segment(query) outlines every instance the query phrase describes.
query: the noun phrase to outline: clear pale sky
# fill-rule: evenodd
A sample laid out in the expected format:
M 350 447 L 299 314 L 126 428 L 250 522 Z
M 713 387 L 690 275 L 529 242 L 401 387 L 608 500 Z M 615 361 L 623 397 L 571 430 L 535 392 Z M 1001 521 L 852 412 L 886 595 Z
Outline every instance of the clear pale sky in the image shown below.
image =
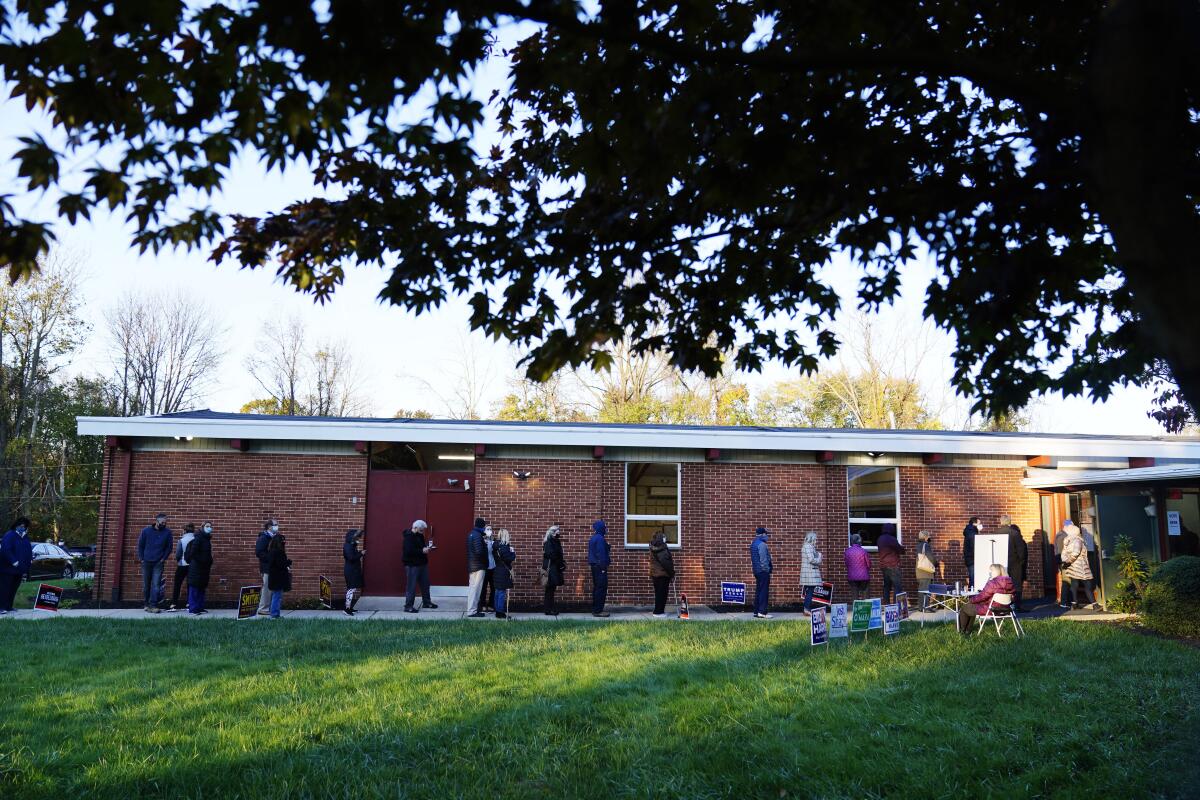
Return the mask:
M 490 398 L 501 397 L 515 357 L 509 346 L 469 335 L 465 302 L 456 299 L 434 312 L 419 317 L 376 300 L 386 278 L 382 270 L 353 268 L 332 302 L 322 307 L 277 282 L 272 271 L 241 271 L 231 263 L 214 267 L 203 252 L 166 251 L 142 256 L 129 246 L 129 230 L 120 217 L 97 212 L 90 222 L 56 226 L 62 244 L 78 253 L 86 263 L 86 316 L 95 328 L 89 343 L 76 357 L 71 369 L 88 374 L 108 368 L 102 316 L 121 294 L 148 290 L 183 291 L 214 309 L 214 323 L 228 328 L 228 351 L 220 379 L 202 405 L 219 410 L 236 410 L 247 400 L 261 396 L 243 365 L 264 319 L 283 314 L 300 314 L 318 337 L 344 339 L 352 349 L 376 414 L 389 416 L 401 407 L 443 413 L 442 404 L 423 387 L 422 379 L 437 385 L 451 375 L 469 337 L 479 359 L 499 366 L 491 370 Z M 1105 404 L 1094 404 L 1085 399 L 1053 397 L 1040 400 L 1032 409 L 1034 427 L 1041 431 L 1154 435 L 1163 431 L 1145 416 L 1151 393 L 1138 388 L 1121 389 Z M 276 210 L 315 191 L 308 171 L 302 167 L 269 173 L 251 158 L 235 162 L 224 190 L 214 203 L 222 211 L 255 214 Z M 36 209 L 44 220 L 51 217 L 54 204 L 38 195 L 23 196 L 9 156 L 17 146 L 16 137 L 37 129 L 49 135 L 49 126 L 13 101 L 0 102 L 0 194 L 16 194 L 20 210 Z M 906 273 L 902 300 L 880 319 L 883 331 L 900 324 L 911 329 L 918 320 L 932 265 L 916 261 Z M 935 356 L 927 359 L 921 378 L 932 394 L 950 399 L 949 339 L 943 335 L 935 342 Z M 841 258 L 825 271 L 850 309 L 858 273 Z M 746 376 L 753 388 L 794 374 L 777 363 L 758 376 Z M 482 97 L 504 76 L 499 65 L 481 71 L 477 84 Z M 949 423 L 962 418 L 965 404 L 960 399 L 947 415 Z

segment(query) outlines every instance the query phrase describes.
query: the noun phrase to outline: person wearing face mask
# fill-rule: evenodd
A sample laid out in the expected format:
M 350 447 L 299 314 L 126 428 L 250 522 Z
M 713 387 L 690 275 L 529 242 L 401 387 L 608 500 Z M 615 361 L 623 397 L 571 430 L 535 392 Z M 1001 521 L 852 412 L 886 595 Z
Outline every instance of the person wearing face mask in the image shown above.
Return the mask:
M 14 599 L 24 575 L 28 573 L 32 563 L 32 544 L 29 538 L 30 520 L 23 516 L 16 519 L 0 540 L 0 615 L 7 615 L 13 612 Z
M 173 582 L 173 589 L 171 603 L 167 609 L 168 613 L 180 610 L 180 590 L 187 581 L 189 573 L 186 554 L 187 548 L 195 536 L 195 524 L 187 523 L 184 529 L 184 533 L 176 546 L 175 553 L 176 567 Z
M 205 521 L 199 533 L 195 533 L 185 549 L 185 558 L 187 565 L 187 578 L 188 588 L 187 599 L 188 613 L 193 616 L 207 613 L 205 606 L 206 593 L 213 561 L 211 542 L 212 526 L 211 522 Z
M 360 596 L 365 583 L 362 562 L 366 550 L 361 545 L 365 532 L 358 529 L 351 529 L 346 532 L 343 548 L 345 592 L 344 613 L 348 616 L 353 616 L 355 612 L 355 606 Z
M 564 585 L 566 564 L 560 537 L 561 530 L 559 525 L 552 525 L 546 531 L 543 542 L 543 556 L 541 573 L 544 592 L 544 615 L 557 616 L 558 612 L 555 609 L 555 593 L 558 586 Z
M 759 526 L 755 532 L 755 537 L 750 546 L 751 564 L 756 583 L 754 618 L 770 619 L 772 615 L 768 614 L 770 578 L 773 570 L 773 566 L 768 546 L 769 531 L 764 527 Z
M 608 571 L 611 561 L 610 551 L 611 547 L 606 538 L 607 529 L 604 520 L 596 520 L 593 524 L 593 534 L 589 541 L 588 548 L 588 561 L 591 571 L 593 583 L 592 604 L 592 616 L 597 617 L 608 617 L 609 613 L 604 610 L 607 595 L 608 581 Z
M 966 567 L 967 579 L 966 583 L 970 586 L 973 581 L 975 550 L 975 537 L 981 530 L 981 519 L 976 516 L 972 516 L 963 530 L 963 554 L 964 562 Z
M 137 542 L 137 557 L 142 565 L 144 610 L 149 613 L 160 613 L 159 605 L 164 599 L 162 591 L 163 573 L 166 561 L 172 553 L 172 532 L 167 526 L 167 514 L 161 513 L 156 516 L 154 524 L 143 529 Z
M 487 550 L 487 566 L 481 591 L 481 601 L 480 610 L 484 612 L 495 610 L 495 599 L 494 595 L 495 589 L 494 579 L 496 564 L 493 550 L 496 539 L 494 529 L 490 524 L 484 527 L 484 539 Z
M 479 609 L 484 579 L 488 566 L 487 545 L 484 532 L 487 524 L 483 518 L 476 518 L 474 526 L 468 534 L 466 544 L 467 553 L 468 585 L 469 586 L 466 617 L 479 618 L 486 616 Z
M 263 528 L 256 539 L 255 552 L 259 562 L 261 577 L 260 601 L 256 613 L 260 616 L 270 616 L 270 594 L 268 590 L 268 552 L 271 541 L 279 533 L 279 523 L 272 517 L 264 523 Z

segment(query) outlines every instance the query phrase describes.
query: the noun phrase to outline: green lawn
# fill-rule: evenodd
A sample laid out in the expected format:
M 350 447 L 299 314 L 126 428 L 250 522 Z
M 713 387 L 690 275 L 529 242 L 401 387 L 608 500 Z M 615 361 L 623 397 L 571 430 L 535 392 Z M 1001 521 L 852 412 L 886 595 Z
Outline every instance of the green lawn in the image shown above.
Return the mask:
M 1023 642 L 984 637 L 963 642 L 949 626 L 908 631 L 898 638 L 812 650 L 804 623 L 424 623 L 307 621 L 61 620 L 0 623 L 6 653 L 0 721 L 0 797 L 232 797 L 593 798 L 760 797 L 1194 797 L 1200 794 L 1200 650 L 1107 627 L 1067 622 L 1029 622 Z

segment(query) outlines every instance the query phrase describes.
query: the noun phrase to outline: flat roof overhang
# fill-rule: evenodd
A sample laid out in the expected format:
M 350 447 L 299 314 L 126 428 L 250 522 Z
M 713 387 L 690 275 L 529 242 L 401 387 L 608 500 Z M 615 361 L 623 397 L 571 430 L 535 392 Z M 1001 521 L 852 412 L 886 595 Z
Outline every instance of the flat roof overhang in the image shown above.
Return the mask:
M 1105 487 L 1185 486 L 1190 485 L 1200 486 L 1200 464 L 1154 467 L 1081 472 L 1074 473 L 1066 472 L 1054 474 L 1053 470 L 1035 470 L 1021 482 L 1026 488 L 1058 492 Z

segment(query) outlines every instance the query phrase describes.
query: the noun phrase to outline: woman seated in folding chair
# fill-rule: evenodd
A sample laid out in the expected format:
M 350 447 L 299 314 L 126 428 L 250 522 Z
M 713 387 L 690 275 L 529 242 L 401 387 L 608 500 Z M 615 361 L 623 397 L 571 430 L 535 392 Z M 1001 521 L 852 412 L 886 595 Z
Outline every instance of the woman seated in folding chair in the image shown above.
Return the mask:
M 1008 612 L 1011 608 L 1007 605 L 992 604 L 993 596 L 999 594 L 1006 595 L 1011 599 L 1014 589 L 1013 579 L 1006 575 L 1003 567 L 998 564 L 992 564 L 989 569 L 990 577 L 980 592 L 970 597 L 967 602 L 960 605 L 957 619 L 958 631 L 964 635 L 969 634 L 976 617 L 986 614 L 990 605 L 996 611 Z

